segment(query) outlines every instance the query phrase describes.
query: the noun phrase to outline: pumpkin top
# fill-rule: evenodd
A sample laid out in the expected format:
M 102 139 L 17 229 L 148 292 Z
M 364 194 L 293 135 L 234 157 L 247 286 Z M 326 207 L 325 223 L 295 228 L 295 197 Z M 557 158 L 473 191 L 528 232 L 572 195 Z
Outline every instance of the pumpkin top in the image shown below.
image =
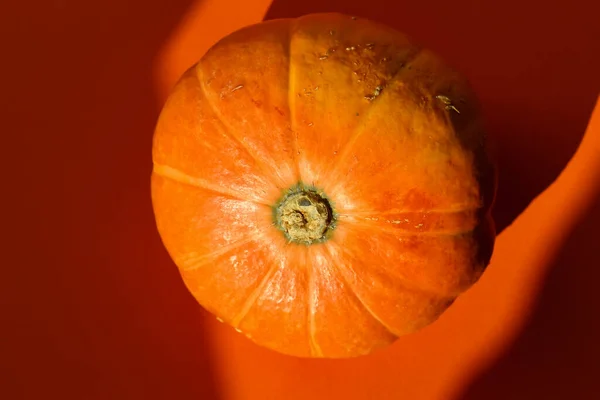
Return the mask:
M 318 357 L 347 357 L 366 354 L 434 321 L 456 298 L 478 280 L 490 258 L 495 233 L 490 215 L 496 184 L 478 103 L 465 78 L 407 37 L 383 25 L 338 14 L 317 14 L 294 19 L 270 21 L 239 30 L 220 41 L 195 65 L 184 74 L 167 101 L 157 124 L 153 149 L 152 195 L 158 229 L 189 290 L 204 307 L 257 343 L 287 354 Z

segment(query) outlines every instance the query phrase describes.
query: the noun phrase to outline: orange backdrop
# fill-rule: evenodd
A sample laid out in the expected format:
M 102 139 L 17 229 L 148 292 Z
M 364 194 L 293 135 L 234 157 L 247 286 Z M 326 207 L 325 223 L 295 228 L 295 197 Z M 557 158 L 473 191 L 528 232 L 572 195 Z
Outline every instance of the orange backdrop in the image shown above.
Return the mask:
M 4 2 L 0 7 L 0 27 L 2 94 L 0 98 L 2 167 L 2 227 L 0 363 L 0 399 L 263 399 L 585 399 L 600 398 L 600 298 L 597 287 L 600 273 L 600 106 L 589 123 L 600 89 L 600 2 L 573 0 L 561 5 L 539 0 L 474 1 L 470 0 L 386 1 L 310 0 L 172 0 L 168 2 L 133 0 L 38 0 L 31 2 Z M 483 101 L 490 131 L 497 137 L 501 178 L 495 214 L 501 231 L 491 265 L 479 283 L 457 301 L 437 323 L 369 357 L 345 361 L 294 359 L 258 347 L 202 311 L 185 289 L 155 230 L 149 194 L 152 130 L 162 102 L 175 79 L 219 38 L 244 25 L 266 19 L 322 11 L 339 11 L 379 20 L 402 30 L 443 55 L 469 76 Z

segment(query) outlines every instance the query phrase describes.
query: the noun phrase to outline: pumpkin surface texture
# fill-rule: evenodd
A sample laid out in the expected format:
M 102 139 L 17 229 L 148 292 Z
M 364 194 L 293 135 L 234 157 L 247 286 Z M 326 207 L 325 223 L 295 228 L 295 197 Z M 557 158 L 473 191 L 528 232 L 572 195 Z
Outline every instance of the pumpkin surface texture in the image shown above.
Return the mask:
M 343 358 L 367 354 L 435 321 L 454 300 L 478 280 L 491 258 L 495 234 L 490 211 L 496 191 L 496 174 L 489 152 L 479 105 L 467 81 L 429 50 L 420 47 L 403 34 L 375 22 L 338 14 L 313 14 L 294 19 L 268 21 L 236 31 L 213 46 L 176 84 L 158 119 L 153 145 L 152 199 L 158 230 L 189 291 L 204 308 L 260 345 L 294 356 Z

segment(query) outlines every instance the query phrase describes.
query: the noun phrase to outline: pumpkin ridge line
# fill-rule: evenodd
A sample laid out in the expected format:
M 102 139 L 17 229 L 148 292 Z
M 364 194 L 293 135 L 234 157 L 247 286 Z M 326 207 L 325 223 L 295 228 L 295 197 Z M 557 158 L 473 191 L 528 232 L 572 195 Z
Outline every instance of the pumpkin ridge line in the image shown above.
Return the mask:
M 392 219 L 386 216 L 375 219 L 364 217 L 357 217 L 349 215 L 342 219 L 350 223 L 362 226 L 363 227 L 380 232 L 392 233 L 396 236 L 409 237 L 416 237 L 456 236 L 471 233 L 479 225 L 480 221 L 477 217 L 472 217 L 473 221 L 468 224 L 465 223 L 463 227 L 453 228 L 445 228 L 431 229 L 427 230 L 427 222 L 419 220 L 404 219 L 399 215 Z M 439 214 L 444 216 L 451 215 L 459 215 L 462 213 L 450 213 L 446 214 Z
M 269 269 L 265 275 L 260 281 L 258 285 L 252 292 L 248 297 L 244 303 L 239 313 L 232 319 L 231 324 L 234 328 L 238 328 L 240 323 L 246 316 L 249 311 L 256 302 L 270 281 L 275 271 L 279 268 L 278 264 L 274 263 Z
M 364 223 L 369 227 L 380 232 L 393 234 L 398 237 L 428 237 L 451 236 L 456 236 L 465 235 L 473 232 L 476 228 L 471 228 L 463 230 L 457 231 L 453 231 L 449 230 L 445 231 L 440 230 L 436 231 L 419 231 L 413 232 L 399 228 L 395 228 L 390 225 L 379 225 L 371 223 Z
M 272 184 L 271 180 L 268 177 L 275 175 L 282 181 L 282 179 L 276 166 L 268 168 L 252 150 L 238 137 L 233 133 L 234 129 L 226 122 L 221 113 L 208 95 L 204 81 L 202 78 L 203 72 L 201 64 L 198 65 L 195 76 L 198 81 L 199 87 L 204 100 L 216 117 L 219 123 L 222 127 L 218 129 L 226 136 L 230 138 L 234 141 L 253 159 L 265 178 Z M 282 186 L 274 184 L 280 190 Z
M 190 186 L 207 191 L 212 192 L 218 195 L 231 198 L 235 200 L 253 203 L 269 207 L 271 206 L 269 203 L 260 199 L 246 199 L 243 194 L 229 188 L 214 185 L 203 179 L 192 176 L 176 168 L 156 163 L 153 163 L 153 173 L 174 182 Z
M 368 125 L 368 116 L 372 114 L 376 108 L 375 106 L 371 106 L 361 115 L 360 120 L 354 129 L 348 140 L 342 149 L 338 151 L 339 156 L 337 162 L 335 163 L 331 172 L 331 176 L 336 177 L 339 173 L 339 166 L 343 165 L 361 134 L 365 131 L 366 125 Z M 394 83 L 401 76 L 403 71 L 408 71 L 407 65 L 413 62 L 423 53 L 423 48 L 412 45 L 416 48 L 410 53 L 409 53 L 404 61 L 400 63 L 397 69 L 382 85 L 386 87 Z M 377 95 L 379 101 L 374 102 L 375 105 L 381 103 L 380 97 L 385 96 L 390 91 L 384 90 L 378 97 Z
M 406 290 L 420 292 L 427 295 L 437 297 L 457 297 L 453 294 L 448 296 L 444 295 L 440 295 L 440 293 L 436 292 L 432 289 L 418 286 L 413 283 L 408 279 L 404 275 L 395 273 L 393 276 L 401 281 L 403 285 Z M 357 259 L 349 250 L 338 244 L 337 245 L 340 251 L 353 258 L 353 259 Z M 386 274 L 390 274 L 386 269 L 385 271 Z
M 469 212 L 476 212 L 482 209 L 481 204 L 472 205 L 465 204 L 452 208 L 448 208 L 416 209 L 412 210 L 406 209 L 392 209 L 381 212 L 371 211 L 349 210 L 344 213 L 342 208 L 338 215 L 347 217 L 360 216 L 375 216 L 398 215 L 400 216 L 408 214 L 452 214 L 456 213 L 457 214 Z
M 193 271 L 205 265 L 209 262 L 214 260 L 214 258 L 221 256 L 246 244 L 256 239 L 252 238 L 250 239 L 243 239 L 223 246 L 218 249 L 203 255 L 199 257 L 195 257 L 191 256 L 178 258 L 177 263 L 178 265 L 181 264 L 181 269 L 186 272 L 189 271 Z
M 371 316 L 374 319 L 382 326 L 392 335 L 396 338 L 400 337 L 401 335 L 397 333 L 374 312 L 357 293 L 356 289 L 351 285 L 345 275 L 348 272 L 344 272 L 344 270 L 350 270 L 354 272 L 351 267 L 342 266 L 341 264 L 337 264 L 331 263 L 332 267 L 336 269 L 340 276 L 342 281 L 349 290 L 352 295 L 357 299 L 362 306 Z M 329 247 L 327 250 L 330 260 L 334 258 Z M 339 250 L 344 253 L 349 254 L 346 249 L 344 249 L 340 246 L 338 246 Z
M 313 265 L 312 263 L 308 265 L 307 271 L 308 277 L 308 316 L 307 314 L 308 319 L 307 323 L 308 327 L 309 339 L 309 345 L 311 356 L 321 357 L 325 356 L 324 355 L 321 348 L 316 339 L 316 332 L 315 317 L 316 313 L 315 300 L 313 300 L 316 290 L 315 274 L 312 271 Z
M 300 164 L 298 157 L 299 148 L 296 127 L 296 108 L 297 106 L 295 92 L 295 76 L 296 76 L 294 64 L 292 60 L 292 46 L 295 28 L 297 19 L 292 19 L 289 23 L 289 29 L 286 49 L 288 60 L 288 106 L 289 114 L 290 132 L 292 136 L 292 159 L 295 170 L 296 180 L 301 181 Z

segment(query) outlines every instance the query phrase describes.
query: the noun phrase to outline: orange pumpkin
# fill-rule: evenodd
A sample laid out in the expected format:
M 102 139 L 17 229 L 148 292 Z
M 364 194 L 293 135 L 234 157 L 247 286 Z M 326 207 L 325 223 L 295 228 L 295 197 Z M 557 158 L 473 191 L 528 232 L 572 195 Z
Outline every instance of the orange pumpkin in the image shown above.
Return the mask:
M 490 159 L 478 103 L 466 80 L 431 52 L 416 45 L 404 35 L 378 23 L 338 14 L 319 14 L 290 19 L 265 22 L 236 31 L 212 47 L 202 59 L 182 76 L 166 103 L 156 126 L 153 151 L 152 197 L 159 234 L 191 293 L 202 306 L 258 344 L 286 354 L 311 357 L 349 357 L 367 354 L 433 322 L 463 292 L 476 282 L 490 260 L 495 234 L 490 212 L 496 188 L 496 174 Z

